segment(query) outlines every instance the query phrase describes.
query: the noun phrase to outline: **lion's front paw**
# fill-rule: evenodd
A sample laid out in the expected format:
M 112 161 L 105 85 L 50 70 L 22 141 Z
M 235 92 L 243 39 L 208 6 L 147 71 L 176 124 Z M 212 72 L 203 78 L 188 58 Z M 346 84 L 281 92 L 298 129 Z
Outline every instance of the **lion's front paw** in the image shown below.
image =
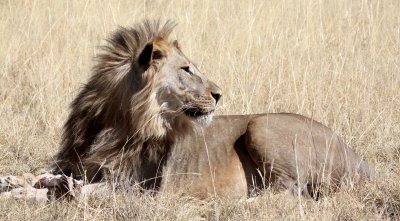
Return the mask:
M 68 176 L 59 174 L 60 175 L 52 175 L 42 176 L 34 185 L 35 188 L 39 189 L 44 188 L 46 188 L 51 191 L 49 193 L 58 199 L 59 198 L 63 197 L 72 198 L 76 198 L 76 195 L 79 194 L 82 184 L 83 186 L 83 181 L 73 179 L 73 178 Z

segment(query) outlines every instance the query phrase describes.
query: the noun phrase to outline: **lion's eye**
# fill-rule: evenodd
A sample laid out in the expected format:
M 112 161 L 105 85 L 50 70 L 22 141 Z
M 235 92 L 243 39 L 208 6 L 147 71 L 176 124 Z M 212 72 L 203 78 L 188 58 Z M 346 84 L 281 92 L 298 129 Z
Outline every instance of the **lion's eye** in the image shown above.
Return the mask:
M 190 67 L 191 66 L 184 66 L 180 68 L 182 69 L 186 72 L 191 75 L 193 75 L 193 73 Z

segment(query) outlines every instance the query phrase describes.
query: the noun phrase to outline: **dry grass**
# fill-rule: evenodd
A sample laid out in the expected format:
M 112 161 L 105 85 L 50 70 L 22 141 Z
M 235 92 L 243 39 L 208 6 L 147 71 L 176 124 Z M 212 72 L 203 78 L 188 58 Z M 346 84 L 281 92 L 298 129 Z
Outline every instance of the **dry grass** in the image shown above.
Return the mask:
M 126 26 L 145 18 L 172 18 L 180 24 L 174 33 L 187 55 L 197 61 L 202 70 L 223 88 L 224 98 L 219 113 L 224 114 L 271 112 L 294 112 L 309 116 L 337 130 L 349 145 L 374 165 L 379 174 L 376 182 L 358 186 L 345 186 L 337 193 L 317 201 L 290 198 L 286 195 L 267 191 L 253 202 L 218 200 L 202 202 L 170 196 L 155 199 L 145 195 L 116 193 L 108 199 L 94 198 L 84 203 L 56 202 L 45 206 L 23 201 L 0 202 L 0 219 L 27 220 L 77 219 L 92 220 L 177 220 L 191 220 L 199 218 L 222 220 L 271 220 L 280 219 L 299 220 L 361 220 L 396 219 L 400 205 L 400 0 L 370 0 L 348 1 L 307 0 L 293 1 L 284 0 L 258 1 L 196 1 L 174 0 L 132 1 L 62 1 L 10 0 L 0 2 L 0 84 L 0 174 L 39 173 L 41 168 L 46 167 L 57 150 L 62 126 L 68 112 L 68 105 L 90 74 L 92 60 L 104 38 L 119 25 Z

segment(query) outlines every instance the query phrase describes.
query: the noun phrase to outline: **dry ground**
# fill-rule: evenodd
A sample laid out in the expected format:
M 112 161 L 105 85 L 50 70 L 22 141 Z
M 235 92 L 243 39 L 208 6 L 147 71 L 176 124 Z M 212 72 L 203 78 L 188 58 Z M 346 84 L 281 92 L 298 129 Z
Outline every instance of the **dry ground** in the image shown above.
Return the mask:
M 94 198 L 84 203 L 56 202 L 46 206 L 23 201 L 0 202 L 0 219 L 23 220 L 81 219 L 88 220 L 191 220 L 199 218 L 221 220 L 322 220 L 361 220 L 398 219 L 400 205 L 400 0 L 342 0 L 330 1 L 326 0 L 212 1 L 161 0 L 137 1 L 72 1 L 2 0 L 0 6 L 0 174 L 21 174 L 25 172 L 39 173 L 51 160 L 58 147 L 62 125 L 68 113 L 68 105 L 89 76 L 93 58 L 104 38 L 119 25 L 125 26 L 146 18 L 171 18 L 180 23 L 173 35 L 179 39 L 186 54 L 198 63 L 202 70 L 223 88 L 224 96 L 219 114 L 232 114 L 270 112 L 293 112 L 309 116 L 335 129 L 354 150 L 368 160 L 378 170 L 377 182 L 341 188 L 337 193 L 317 201 L 293 198 L 266 190 L 262 196 L 252 202 L 242 201 L 213 200 L 209 202 L 197 202 L 172 196 L 155 199 L 145 195 L 116 193 L 108 199 Z

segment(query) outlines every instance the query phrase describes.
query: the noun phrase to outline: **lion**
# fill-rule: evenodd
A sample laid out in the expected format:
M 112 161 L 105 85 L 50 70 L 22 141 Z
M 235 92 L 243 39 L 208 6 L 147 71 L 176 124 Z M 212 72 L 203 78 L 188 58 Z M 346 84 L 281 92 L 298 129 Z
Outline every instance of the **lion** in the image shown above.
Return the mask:
M 169 36 L 176 24 L 171 21 L 164 22 L 146 20 L 130 28 L 120 28 L 108 39 L 108 43 L 97 58 L 97 63 L 93 69 L 93 74 L 72 103 L 70 114 L 65 124 L 61 145 L 52 168 L 53 177 L 42 178 L 39 186 L 49 188 L 55 185 L 54 180 L 68 180 L 69 190 L 74 186 L 71 179 L 84 181 L 85 186 L 106 181 L 110 181 L 127 185 L 139 185 L 144 189 L 152 190 L 156 192 L 180 191 L 184 194 L 201 199 L 212 197 L 247 197 L 257 190 L 271 187 L 306 196 L 316 196 L 324 186 L 334 189 L 357 174 L 370 179 L 374 176 L 367 163 L 344 143 L 340 137 L 329 128 L 307 117 L 289 113 L 277 113 L 213 116 L 222 95 L 220 87 L 208 79 L 184 53 L 176 40 L 170 40 Z

